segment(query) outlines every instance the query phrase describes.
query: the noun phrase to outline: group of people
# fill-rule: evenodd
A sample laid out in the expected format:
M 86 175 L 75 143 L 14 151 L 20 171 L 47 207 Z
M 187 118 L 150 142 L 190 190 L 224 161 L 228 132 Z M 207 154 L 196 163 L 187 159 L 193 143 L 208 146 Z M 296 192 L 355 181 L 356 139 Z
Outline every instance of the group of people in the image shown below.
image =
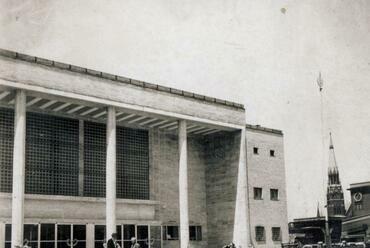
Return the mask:
M 108 240 L 106 248 L 120 248 L 120 246 L 117 241 L 117 233 L 114 233 L 110 236 L 112 237 Z M 132 237 L 131 240 L 131 247 L 129 248 L 140 248 L 140 246 L 137 242 L 136 237 Z

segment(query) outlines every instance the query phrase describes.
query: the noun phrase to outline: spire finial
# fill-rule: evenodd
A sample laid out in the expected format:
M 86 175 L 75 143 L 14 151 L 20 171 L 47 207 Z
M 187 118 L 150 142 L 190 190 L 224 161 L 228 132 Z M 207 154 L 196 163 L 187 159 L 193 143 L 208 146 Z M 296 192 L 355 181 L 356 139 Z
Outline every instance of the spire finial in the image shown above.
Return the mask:
M 319 201 L 317 204 L 317 217 L 321 217 L 319 206 Z
M 331 131 L 329 134 L 330 136 L 330 144 L 329 149 L 334 149 L 332 137 Z
M 320 70 L 319 75 L 317 79 L 317 84 L 319 88 L 320 93 L 323 89 L 323 80 L 321 75 L 321 71 Z

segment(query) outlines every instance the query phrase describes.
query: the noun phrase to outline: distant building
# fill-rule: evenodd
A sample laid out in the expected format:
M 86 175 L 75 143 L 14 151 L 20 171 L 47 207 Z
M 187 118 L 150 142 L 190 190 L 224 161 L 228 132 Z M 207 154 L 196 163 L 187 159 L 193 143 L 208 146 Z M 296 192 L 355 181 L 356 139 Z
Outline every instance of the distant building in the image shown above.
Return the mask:
M 348 241 L 362 241 L 369 242 L 370 238 L 370 182 L 363 182 L 361 183 L 350 184 L 349 190 L 351 194 L 351 204 L 347 212 L 346 217 L 343 221 L 342 226 L 342 238 Z
M 285 176 L 284 151 L 284 145 L 283 134 L 280 130 L 270 129 L 258 126 L 247 125 L 246 133 L 247 141 L 247 161 L 249 189 L 250 215 L 250 226 L 252 243 L 254 247 L 281 247 L 281 242 L 287 242 L 289 237 L 288 231 L 287 204 Z
M 334 150 L 334 147 L 331 135 L 330 135 L 329 158 L 328 176 L 327 195 L 327 207 L 330 232 L 332 242 L 340 242 L 341 238 L 341 234 L 342 220 L 345 216 L 344 196 L 340 180 L 338 168 Z M 289 233 L 294 236 L 303 244 L 310 244 L 320 242 L 325 242 L 325 217 L 321 216 L 318 208 L 316 217 L 294 219 L 294 221 L 289 224 Z
M 329 227 L 331 232 L 332 242 L 339 242 L 341 238 L 341 222 L 345 215 L 346 209 L 345 211 L 344 196 L 343 191 L 339 175 L 339 170 L 337 164 L 332 137 L 330 133 L 329 159 L 328 177 L 327 196 L 327 208 L 329 220 Z

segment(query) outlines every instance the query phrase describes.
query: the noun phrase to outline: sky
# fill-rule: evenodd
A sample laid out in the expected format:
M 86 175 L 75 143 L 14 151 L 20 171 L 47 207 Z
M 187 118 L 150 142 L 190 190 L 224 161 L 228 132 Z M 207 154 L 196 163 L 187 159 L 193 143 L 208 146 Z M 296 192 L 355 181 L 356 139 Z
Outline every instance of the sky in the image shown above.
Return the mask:
M 28 54 L 133 78 L 245 104 L 247 122 L 283 130 L 288 201 L 288 219 L 315 216 L 318 202 L 323 213 L 327 170 L 329 133 L 332 132 L 340 175 L 348 204 L 349 198 L 347 189 L 350 183 L 370 181 L 370 127 L 370 1 L 322 0 L 283 1 L 279 0 L 185 0 L 181 1 L 165 0 L 79 0 L 52 1 L 48 0 L 0 0 L 0 47 Z M 321 108 L 319 91 L 316 82 L 320 71 L 324 82 L 324 89 L 322 93 L 323 104 Z

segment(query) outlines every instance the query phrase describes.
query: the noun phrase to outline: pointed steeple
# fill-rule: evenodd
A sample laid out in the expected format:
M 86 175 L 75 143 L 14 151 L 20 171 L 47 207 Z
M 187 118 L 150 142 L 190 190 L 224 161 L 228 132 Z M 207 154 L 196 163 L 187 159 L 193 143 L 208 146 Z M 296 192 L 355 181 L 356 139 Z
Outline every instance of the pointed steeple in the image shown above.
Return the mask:
M 340 181 L 339 175 L 339 171 L 335 155 L 333 141 L 331 133 L 330 134 L 329 156 L 328 177 L 327 199 L 328 215 L 329 217 L 336 216 L 344 216 L 345 214 L 344 196 L 342 187 Z
M 328 170 L 329 184 L 340 184 L 339 176 L 339 172 L 335 155 L 334 147 L 333 142 L 332 135 L 330 132 L 330 136 L 329 155 L 329 165 Z

